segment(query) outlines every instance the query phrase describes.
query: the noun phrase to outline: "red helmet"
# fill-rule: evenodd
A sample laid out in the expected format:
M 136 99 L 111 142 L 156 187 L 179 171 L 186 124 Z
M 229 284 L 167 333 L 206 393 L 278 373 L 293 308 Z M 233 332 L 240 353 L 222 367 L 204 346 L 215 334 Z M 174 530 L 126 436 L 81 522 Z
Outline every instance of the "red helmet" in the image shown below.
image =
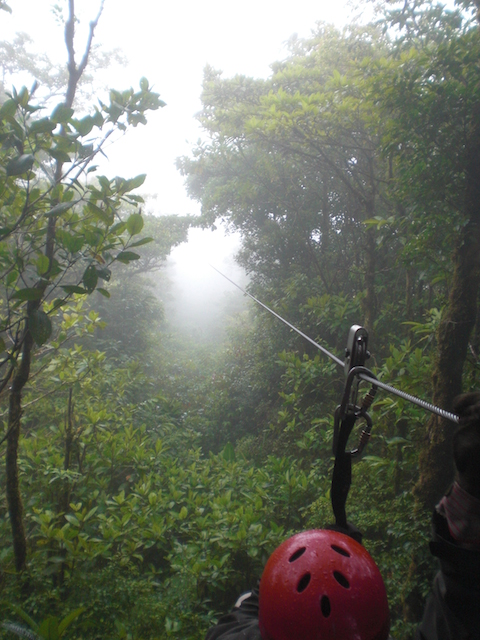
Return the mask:
M 347 535 L 330 530 L 312 530 L 297 534 L 283 542 L 271 555 L 262 574 L 259 590 L 259 623 L 262 640 L 387 640 L 389 633 L 389 611 L 385 587 L 379 569 L 372 558 L 363 546 Z

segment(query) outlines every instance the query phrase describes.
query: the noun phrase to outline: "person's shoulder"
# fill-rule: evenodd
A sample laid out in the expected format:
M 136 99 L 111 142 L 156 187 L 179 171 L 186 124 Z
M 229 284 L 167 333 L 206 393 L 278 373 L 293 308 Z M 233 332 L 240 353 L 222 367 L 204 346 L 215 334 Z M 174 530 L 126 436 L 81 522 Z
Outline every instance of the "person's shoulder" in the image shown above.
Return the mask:
M 470 589 L 480 589 L 480 550 L 467 548 L 460 545 L 451 537 L 446 520 L 442 515 L 435 511 L 432 518 L 432 539 L 430 543 L 430 550 L 432 554 L 440 560 L 441 569 L 445 576 L 450 577 L 454 577 Z
M 208 631 L 205 640 L 261 640 L 261 636 L 258 623 L 258 592 L 254 590 L 241 595 L 238 599 L 232 611 L 228 614 L 221 617 L 215 626 Z

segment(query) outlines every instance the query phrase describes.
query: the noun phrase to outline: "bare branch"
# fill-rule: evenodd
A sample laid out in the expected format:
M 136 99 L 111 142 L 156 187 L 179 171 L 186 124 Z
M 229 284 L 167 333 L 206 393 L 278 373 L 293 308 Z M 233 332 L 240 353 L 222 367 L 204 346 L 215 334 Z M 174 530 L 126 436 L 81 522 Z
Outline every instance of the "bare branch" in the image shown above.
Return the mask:
M 75 35 L 75 0 L 69 0 L 69 13 L 68 18 L 65 24 L 65 43 L 67 48 L 68 58 L 68 66 L 69 77 L 65 100 L 66 106 L 72 107 L 78 83 L 88 63 L 88 60 L 92 45 L 95 29 L 103 11 L 104 4 L 104 0 L 101 0 L 99 10 L 95 19 L 90 22 L 86 47 L 81 61 L 78 68 L 75 59 L 74 41 Z
M 89 33 L 86 48 L 78 69 L 78 77 L 80 78 L 88 63 L 88 59 L 91 49 L 95 29 L 97 25 L 103 11 L 104 4 L 104 0 L 101 0 L 99 10 L 97 15 L 94 20 L 90 22 L 89 29 Z

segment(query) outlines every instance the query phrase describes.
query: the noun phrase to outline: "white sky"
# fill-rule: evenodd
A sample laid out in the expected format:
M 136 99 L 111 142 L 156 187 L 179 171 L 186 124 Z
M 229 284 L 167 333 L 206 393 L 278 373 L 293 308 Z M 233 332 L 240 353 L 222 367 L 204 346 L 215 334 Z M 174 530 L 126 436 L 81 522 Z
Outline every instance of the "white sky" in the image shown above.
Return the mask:
M 294 33 L 306 38 L 319 20 L 341 24 L 349 20 L 348 10 L 344 8 L 346 0 L 297 0 L 290 2 L 280 0 L 247 0 L 228 2 L 224 0 L 185 0 L 162 2 L 151 0 L 105 0 L 105 6 L 94 39 L 106 49 L 121 48 L 130 63 L 127 68 L 114 70 L 108 80 L 114 88 L 138 87 L 140 77 L 145 75 L 168 106 L 150 116 L 147 127 L 140 126 L 109 150 L 109 166 L 104 169 L 107 174 L 127 177 L 146 172 L 145 192 L 158 195 L 155 205 L 156 213 L 186 213 L 199 211 L 199 205 L 186 197 L 181 177 L 174 166 L 175 158 L 188 153 L 201 134 L 193 115 L 200 110 L 200 94 L 204 66 L 208 63 L 229 77 L 238 73 L 266 78 L 270 72 L 270 63 L 285 57 L 284 43 Z M 36 46 L 58 62 L 65 61 L 63 32 L 53 19 L 51 0 L 9 0 L 13 13 L 0 12 L 0 39 L 10 39 L 16 31 L 25 31 L 34 38 Z M 76 8 L 81 20 L 76 49 L 80 58 L 84 42 L 81 30 L 97 13 L 100 0 L 77 0 Z M 57 4 L 64 6 L 65 0 L 58 0 Z
M 194 117 L 201 107 L 200 98 L 204 66 L 209 64 L 229 77 L 239 74 L 268 78 L 271 63 L 286 57 L 285 42 L 295 33 L 300 37 L 308 37 L 318 21 L 332 22 L 339 26 L 351 20 L 352 16 L 346 6 L 347 0 L 232 0 L 183 0 L 164 2 L 152 0 L 105 0 L 105 7 L 95 34 L 95 42 L 107 50 L 120 48 L 130 63 L 123 69 L 112 69 L 107 78 L 107 83 L 115 89 L 137 88 L 140 77 L 146 76 L 168 106 L 150 115 L 147 127 L 139 126 L 109 148 L 108 159 L 101 170 L 109 177 L 120 175 L 127 178 L 142 173 L 148 174 L 142 191 L 156 198 L 146 211 L 161 214 L 199 213 L 200 205 L 187 197 L 182 179 L 174 165 L 176 157 L 188 154 L 201 134 Z M 177 284 L 178 296 L 182 296 L 182 283 L 203 283 L 197 289 L 198 296 L 204 295 L 206 288 L 217 289 L 219 277 L 208 265 L 209 261 L 223 269 L 226 257 L 234 252 L 238 241 L 233 237 L 224 237 L 219 229 L 216 233 L 192 229 L 187 243 L 174 250 L 169 260 L 171 277 Z M 32 36 L 38 50 L 47 53 L 52 61 L 63 63 L 66 59 L 62 28 L 55 22 L 51 9 L 53 0 L 9 0 L 13 13 L 0 12 L 0 39 L 11 40 L 16 32 L 23 31 Z M 100 0 L 76 0 L 76 10 L 80 20 L 77 30 L 76 50 L 78 59 L 83 53 L 87 23 L 97 15 Z M 190 288 L 183 295 L 191 299 L 194 294 Z M 57 0 L 57 5 L 66 6 L 65 0 Z M 225 291 L 232 286 L 224 281 Z

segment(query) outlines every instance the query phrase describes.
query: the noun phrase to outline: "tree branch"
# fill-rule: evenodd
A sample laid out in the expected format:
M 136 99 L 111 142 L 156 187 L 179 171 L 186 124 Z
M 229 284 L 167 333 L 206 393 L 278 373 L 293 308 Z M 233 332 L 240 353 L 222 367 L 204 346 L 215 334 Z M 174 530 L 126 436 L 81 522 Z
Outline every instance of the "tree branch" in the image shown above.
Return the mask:
M 84 71 L 88 63 L 88 58 L 91 50 L 94 33 L 96 27 L 103 11 L 104 4 L 104 0 L 101 0 L 99 10 L 97 15 L 95 19 L 90 22 L 89 29 L 89 33 L 86 48 L 78 69 L 78 77 L 80 78 Z

